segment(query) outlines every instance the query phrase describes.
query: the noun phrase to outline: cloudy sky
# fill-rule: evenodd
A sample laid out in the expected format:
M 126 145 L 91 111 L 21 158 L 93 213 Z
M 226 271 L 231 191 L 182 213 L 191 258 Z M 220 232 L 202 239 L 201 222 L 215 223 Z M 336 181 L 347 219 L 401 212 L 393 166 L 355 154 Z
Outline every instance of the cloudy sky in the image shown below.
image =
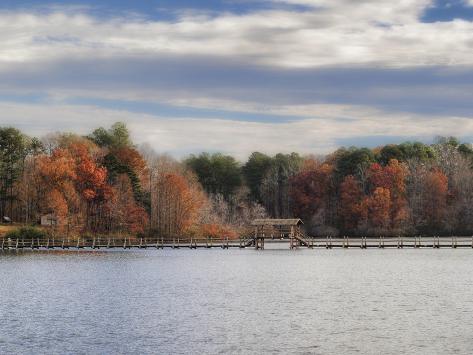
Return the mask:
M 473 135 L 473 0 L 198 0 L 144 0 L 64 1 L 0 0 L 0 124 L 15 126 L 34 136 L 60 130 L 87 133 L 97 126 L 106 126 L 118 120 L 128 123 L 137 142 L 149 142 L 158 152 L 167 152 L 179 157 L 192 152 L 221 151 L 244 159 L 250 151 L 324 153 L 341 146 L 360 145 L 369 146 L 415 139 L 428 142 L 438 135 L 454 135 L 471 142 Z

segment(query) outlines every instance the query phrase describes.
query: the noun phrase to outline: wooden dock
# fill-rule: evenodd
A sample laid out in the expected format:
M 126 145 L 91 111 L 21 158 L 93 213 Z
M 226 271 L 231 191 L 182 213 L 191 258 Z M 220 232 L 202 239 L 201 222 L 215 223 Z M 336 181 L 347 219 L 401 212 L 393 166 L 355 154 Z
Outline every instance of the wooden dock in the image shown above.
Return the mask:
M 0 238 L 0 250 L 15 250 L 28 249 L 32 250 L 41 249 L 45 250 L 53 249 L 158 249 L 171 248 L 175 249 L 184 248 L 194 249 L 203 248 L 220 248 L 224 249 L 235 248 L 247 248 L 264 249 L 266 245 L 286 243 L 292 249 L 302 248 L 317 249 L 341 249 L 356 248 L 360 249 L 385 248 L 396 248 L 400 249 L 407 248 L 473 248 L 473 236 L 431 237 L 414 236 L 410 237 L 380 237 L 376 238 L 364 237 L 329 237 L 280 238 L 266 237 L 251 237 L 232 239 L 226 237 L 218 238 L 186 238 L 182 237 L 170 238 L 139 238 L 117 237 L 71 238 L 16 239 Z

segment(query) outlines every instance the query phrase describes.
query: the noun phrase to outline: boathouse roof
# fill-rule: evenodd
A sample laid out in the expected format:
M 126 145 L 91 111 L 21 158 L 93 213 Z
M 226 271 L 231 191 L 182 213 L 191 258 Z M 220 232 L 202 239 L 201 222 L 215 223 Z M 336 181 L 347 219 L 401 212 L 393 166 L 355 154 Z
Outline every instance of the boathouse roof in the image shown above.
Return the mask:
M 293 218 L 295 219 L 256 219 L 252 221 L 251 225 L 256 226 L 269 226 L 267 225 L 276 226 L 295 226 L 303 224 L 302 220 L 297 218 Z

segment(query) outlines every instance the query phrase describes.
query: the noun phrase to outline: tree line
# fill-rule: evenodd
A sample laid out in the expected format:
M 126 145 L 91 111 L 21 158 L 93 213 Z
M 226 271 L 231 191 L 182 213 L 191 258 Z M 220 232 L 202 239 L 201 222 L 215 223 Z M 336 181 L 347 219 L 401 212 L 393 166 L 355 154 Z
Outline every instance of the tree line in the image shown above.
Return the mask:
M 473 150 L 469 144 L 461 143 L 453 137 L 439 138 L 431 145 L 415 142 L 387 145 L 373 149 L 352 147 L 339 149 L 323 157 L 280 153 L 273 156 L 254 151 L 243 164 L 231 156 L 219 153 L 192 155 L 181 161 L 157 153 L 147 145 L 135 146 L 126 125 L 119 122 L 108 128 L 98 128 L 85 137 L 70 133 L 57 133 L 38 138 L 29 137 L 15 128 L 0 126 L 0 216 L 10 217 L 14 222 L 27 225 L 37 224 L 43 216 L 48 216 L 52 222 L 47 231 L 63 235 L 110 234 L 175 236 L 182 235 L 234 237 L 246 233 L 251 220 L 257 218 L 303 218 L 308 235 L 334 235 L 471 234 L 473 230 Z

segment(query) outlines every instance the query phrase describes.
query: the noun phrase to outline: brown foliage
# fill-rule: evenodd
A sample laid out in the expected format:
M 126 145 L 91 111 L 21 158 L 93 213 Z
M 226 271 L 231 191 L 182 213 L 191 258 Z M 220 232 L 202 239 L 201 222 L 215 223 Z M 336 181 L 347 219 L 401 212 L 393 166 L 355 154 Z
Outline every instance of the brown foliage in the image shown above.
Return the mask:
M 293 202 L 294 208 L 294 214 L 303 218 L 309 219 L 321 209 L 327 206 L 330 189 L 333 167 L 327 164 L 318 164 L 312 160 L 310 164 L 306 164 L 301 172 L 297 174 L 290 179 L 291 188 L 290 192 L 290 196 Z
M 364 197 L 360 184 L 353 175 L 347 175 L 344 179 L 340 186 L 340 216 L 343 222 L 343 225 L 346 230 L 355 230 L 360 220 L 366 219 L 367 213 L 365 207 L 366 205 L 363 203 Z

